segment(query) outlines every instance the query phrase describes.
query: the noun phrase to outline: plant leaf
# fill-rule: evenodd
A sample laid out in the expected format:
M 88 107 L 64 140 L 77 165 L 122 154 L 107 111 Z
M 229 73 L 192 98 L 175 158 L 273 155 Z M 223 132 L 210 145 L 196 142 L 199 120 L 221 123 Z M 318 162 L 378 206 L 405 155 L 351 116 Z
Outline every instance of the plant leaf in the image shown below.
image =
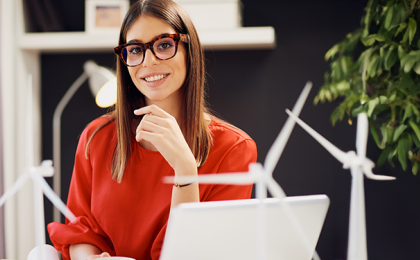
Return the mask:
M 410 45 L 413 39 L 417 28 L 417 24 L 415 20 L 414 19 L 410 17 L 409 19 L 408 28 L 409 39 L 409 43 Z
M 408 126 L 406 125 L 401 125 L 397 127 L 394 132 L 393 140 L 394 142 L 398 140 L 398 139 L 404 131 Z
M 376 39 L 377 34 L 376 36 L 376 34 L 371 34 L 373 35 L 370 35 L 366 37 L 362 37 L 361 39 L 362 43 L 366 46 L 370 46 L 374 44 Z
M 409 143 L 408 139 L 406 135 L 403 135 L 400 139 L 398 143 L 397 149 L 398 159 L 402 166 L 403 170 L 406 170 L 407 166 L 407 154 L 409 150 Z
M 391 25 L 392 20 L 394 11 L 394 7 L 392 5 L 388 10 L 385 20 L 384 25 L 385 29 L 389 30 Z
M 385 96 L 380 96 L 379 99 L 381 104 L 385 104 L 388 100 L 389 99 Z
M 391 102 L 394 102 L 396 98 L 396 91 L 394 91 L 391 95 L 389 99 Z
M 419 164 L 420 165 L 418 161 L 415 161 L 412 168 L 412 172 L 414 175 L 418 175 L 417 174 L 419 168 Z
M 416 62 L 415 66 L 414 67 L 414 71 L 418 74 L 420 75 L 420 62 Z
M 420 148 L 420 141 L 417 137 L 415 133 L 411 133 L 411 135 L 412 139 L 415 144 L 417 148 Z
M 352 64 L 350 57 L 346 56 L 343 56 L 341 59 L 341 67 L 343 72 L 345 76 L 350 72 L 350 68 Z
M 374 54 L 371 59 L 367 68 L 367 72 L 370 77 L 374 77 L 376 73 L 379 62 L 379 56 L 378 54 Z
M 366 112 L 366 110 L 365 106 L 362 106 L 362 105 L 358 107 L 353 109 L 352 111 L 352 115 L 353 117 L 357 117 L 357 115 L 363 112 Z
M 379 35 L 377 34 L 375 38 L 377 40 L 375 41 L 381 42 L 385 41 L 385 37 L 381 35 Z
M 386 54 L 385 53 L 385 49 L 389 47 L 389 44 L 384 44 L 380 49 L 380 56 L 382 60 Z
M 349 89 L 350 89 L 350 83 L 348 81 L 344 80 L 340 82 L 336 85 L 337 90 L 341 92 L 343 92 Z
M 388 139 L 387 132 L 387 128 L 386 124 L 383 124 L 380 129 L 381 131 L 382 136 L 382 140 L 380 145 L 379 148 L 384 149 L 387 142 L 387 137 Z
M 339 45 L 337 44 L 335 44 L 332 48 L 327 51 L 325 55 L 325 61 L 327 61 L 336 54 L 339 50 Z
M 394 37 L 395 37 L 400 33 L 407 27 L 407 23 L 401 23 L 398 28 L 395 34 L 394 33 Z
M 409 29 L 407 26 L 407 29 L 406 29 L 402 39 L 400 42 L 403 43 L 407 42 L 407 41 L 409 37 Z
M 364 19 L 365 26 L 364 30 L 367 36 L 368 32 L 372 18 L 371 12 L 372 13 L 371 9 L 373 1 L 374 0 L 369 0 L 367 7 L 366 14 L 365 18 Z
M 403 118 L 402 123 L 404 123 L 404 121 L 408 118 L 412 116 L 412 106 L 414 106 L 410 103 L 408 103 L 405 109 Z
M 406 53 L 401 45 L 399 45 L 398 48 L 398 56 L 400 60 L 403 59 L 404 56 L 408 54 Z
M 414 121 L 410 120 L 409 123 L 413 130 L 419 140 L 420 140 L 420 130 L 416 123 Z
M 398 56 L 397 51 L 397 49 L 393 44 L 389 49 L 386 55 L 385 54 L 384 67 L 386 70 L 390 70 L 390 68 L 394 65 L 397 60 Z
M 341 121 L 344 117 L 345 113 L 345 109 L 344 109 L 340 106 L 338 106 L 338 107 L 334 109 L 333 113 L 331 114 L 330 119 L 332 123 L 333 127 L 334 126 L 336 122 L 340 120 Z
M 393 136 L 395 128 L 390 126 L 387 126 L 386 131 L 387 129 L 387 143 L 390 144 L 393 142 Z
M 412 104 L 412 109 L 414 114 L 418 117 L 420 116 L 420 113 L 418 109 L 413 105 Z
M 376 106 L 377 105 L 379 104 L 379 98 L 377 98 L 370 100 L 368 103 L 368 111 L 367 113 L 368 117 L 371 117 L 372 113 Z
M 388 161 L 392 166 L 393 167 L 395 166 L 392 160 L 393 158 L 397 153 L 397 148 L 396 148 L 392 150 L 393 151 L 389 153 L 388 157 Z
M 369 124 L 370 131 L 374 140 L 378 147 L 380 147 L 380 143 L 378 135 L 375 128 L 373 124 Z
M 400 66 L 404 66 L 404 72 L 408 73 L 412 68 L 415 62 L 416 62 L 416 58 L 412 55 L 406 55 L 401 62 L 402 62 L 402 64 L 404 59 L 405 63 L 404 65 L 400 64 L 402 65 Z
M 379 157 L 377 162 L 378 166 L 382 166 L 385 163 L 389 156 L 392 150 L 392 148 L 390 147 L 386 147 L 381 153 Z
M 325 90 L 325 95 L 326 99 L 330 102 L 332 102 L 332 96 L 330 90 Z
M 332 63 L 332 70 L 331 75 L 333 80 L 335 81 L 339 81 L 341 78 L 343 74 L 341 66 L 341 62 L 338 60 L 337 60 Z

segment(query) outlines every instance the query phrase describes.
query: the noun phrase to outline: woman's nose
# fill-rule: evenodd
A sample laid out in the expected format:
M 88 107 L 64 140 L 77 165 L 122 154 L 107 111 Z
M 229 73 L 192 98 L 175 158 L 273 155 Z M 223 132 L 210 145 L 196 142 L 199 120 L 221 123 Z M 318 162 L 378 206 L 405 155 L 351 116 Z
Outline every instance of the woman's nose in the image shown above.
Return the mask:
M 159 61 L 150 49 L 147 49 L 145 53 L 144 60 L 142 64 L 145 67 L 147 67 L 159 64 Z

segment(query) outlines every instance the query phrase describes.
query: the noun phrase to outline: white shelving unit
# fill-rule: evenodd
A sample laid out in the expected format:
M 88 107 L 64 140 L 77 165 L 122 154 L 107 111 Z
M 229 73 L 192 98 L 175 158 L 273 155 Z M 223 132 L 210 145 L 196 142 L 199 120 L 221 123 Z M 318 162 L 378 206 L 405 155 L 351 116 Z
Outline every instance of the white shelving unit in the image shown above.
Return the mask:
M 106 33 L 90 34 L 83 32 L 59 32 L 57 33 L 25 33 L 20 36 L 18 40 L 18 46 L 21 50 L 41 52 L 71 52 L 112 51 L 113 47 L 118 46 L 118 34 Z M 270 49 L 275 47 L 275 33 L 273 27 L 242 27 L 238 28 L 221 30 L 206 30 L 198 31 L 204 49 L 221 50 L 248 49 Z
M 84 32 L 36 33 L 26 33 L 24 27 L 24 20 L 22 0 L 0 0 L 1 38 L 1 85 L 3 140 L 3 158 L 4 190 L 9 189 L 27 166 L 24 158 L 25 150 L 25 129 L 27 76 L 32 73 L 33 81 L 33 93 L 32 100 L 34 145 L 34 160 L 36 165 L 41 162 L 41 117 L 40 94 L 41 90 L 40 67 L 40 54 L 49 52 L 60 53 L 71 52 L 75 53 L 90 52 L 112 52 L 117 43 L 118 35 L 114 34 L 88 34 Z M 6 258 L 24 260 L 35 245 L 35 241 L 32 199 L 33 195 L 32 186 L 29 184 L 12 199 L 5 204 L 5 222 Z M 199 31 L 200 40 L 206 50 L 265 49 L 275 48 L 276 43 L 274 28 L 270 27 L 238 27 L 240 28 L 221 29 L 215 30 L 207 29 Z

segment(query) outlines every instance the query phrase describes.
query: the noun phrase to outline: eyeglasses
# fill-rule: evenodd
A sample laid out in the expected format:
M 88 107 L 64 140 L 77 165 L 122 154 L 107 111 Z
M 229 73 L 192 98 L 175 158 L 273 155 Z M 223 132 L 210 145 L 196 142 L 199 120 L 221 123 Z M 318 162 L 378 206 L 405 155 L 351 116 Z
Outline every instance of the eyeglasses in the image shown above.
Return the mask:
M 158 36 L 151 41 L 147 43 L 130 43 L 118 46 L 114 48 L 114 52 L 119 56 L 122 61 L 126 66 L 133 67 L 140 65 L 144 61 L 145 53 L 149 48 L 156 58 L 160 60 L 167 60 L 172 58 L 176 55 L 178 47 L 178 43 L 181 41 L 187 43 L 189 42 L 189 38 L 187 34 L 163 34 Z

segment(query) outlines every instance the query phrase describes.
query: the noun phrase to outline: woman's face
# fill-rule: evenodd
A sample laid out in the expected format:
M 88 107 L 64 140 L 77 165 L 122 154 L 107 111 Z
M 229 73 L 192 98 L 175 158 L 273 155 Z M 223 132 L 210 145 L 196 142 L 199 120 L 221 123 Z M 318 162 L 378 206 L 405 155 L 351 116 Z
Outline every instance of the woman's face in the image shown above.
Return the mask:
M 155 104 L 162 107 L 166 107 L 181 104 L 182 98 L 181 87 L 185 80 L 187 71 L 186 60 L 187 55 L 184 43 L 180 42 L 178 48 L 176 55 L 172 58 L 168 60 L 158 60 L 149 49 L 146 51 L 143 63 L 135 67 L 127 67 L 132 80 L 138 89 L 145 97 L 146 105 Z M 148 43 L 156 37 L 162 34 L 168 33 L 172 34 L 177 33 L 174 28 L 162 20 L 148 15 L 144 15 L 139 17 L 133 24 L 127 33 L 126 42 L 135 42 Z

